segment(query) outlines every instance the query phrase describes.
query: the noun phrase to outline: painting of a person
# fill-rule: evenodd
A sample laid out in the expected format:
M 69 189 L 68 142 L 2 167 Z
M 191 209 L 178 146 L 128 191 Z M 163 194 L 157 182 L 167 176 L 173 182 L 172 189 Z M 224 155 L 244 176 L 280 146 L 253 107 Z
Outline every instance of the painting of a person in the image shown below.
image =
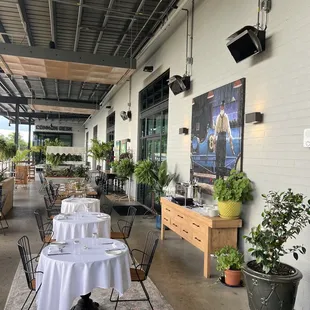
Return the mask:
M 220 177 L 224 177 L 225 173 L 226 146 L 226 141 L 227 137 L 229 138 L 230 142 L 231 145 L 232 143 L 232 138 L 229 118 L 227 114 L 225 112 L 225 101 L 222 101 L 220 107 L 220 114 L 217 116 L 216 121 L 215 128 L 216 150 L 216 180 Z

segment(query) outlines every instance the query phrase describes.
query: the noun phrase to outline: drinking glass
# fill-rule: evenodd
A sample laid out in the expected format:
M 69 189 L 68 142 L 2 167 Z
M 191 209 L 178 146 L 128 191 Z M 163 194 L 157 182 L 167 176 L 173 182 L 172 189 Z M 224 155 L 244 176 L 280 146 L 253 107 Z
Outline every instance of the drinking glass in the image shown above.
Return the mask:
M 78 255 L 82 254 L 81 253 L 80 243 L 79 240 L 74 240 L 74 254 Z
M 94 247 L 97 246 L 97 241 L 98 235 L 95 231 L 93 234 L 92 232 L 92 237 L 93 241 L 92 239 L 92 244 Z

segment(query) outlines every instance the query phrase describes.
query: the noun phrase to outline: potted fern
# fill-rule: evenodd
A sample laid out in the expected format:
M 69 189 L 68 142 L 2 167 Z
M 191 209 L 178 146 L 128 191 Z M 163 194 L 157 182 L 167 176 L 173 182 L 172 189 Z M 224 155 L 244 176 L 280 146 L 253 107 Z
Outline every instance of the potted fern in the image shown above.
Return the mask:
M 228 219 L 236 219 L 240 217 L 241 211 L 241 207 L 242 203 L 249 201 L 253 199 L 252 193 L 253 189 L 251 181 L 247 178 L 246 174 L 242 172 L 238 172 L 235 170 L 231 170 L 230 174 L 226 179 L 221 178 L 215 181 L 214 186 L 214 198 L 218 200 L 218 204 L 219 212 L 220 217 Z
M 134 171 L 136 179 L 137 179 L 137 183 L 142 184 L 148 186 L 151 193 L 151 211 L 156 217 L 156 227 L 160 229 L 161 217 L 161 208 L 157 212 L 155 208 L 155 203 L 160 206 L 160 198 L 164 193 L 164 188 L 168 186 L 170 183 L 176 176 L 175 174 L 171 174 L 168 172 L 167 163 L 168 162 L 164 161 L 160 164 L 156 162 L 148 160 L 138 162 Z
M 108 165 L 111 159 L 113 148 L 113 143 L 111 142 L 100 142 L 99 140 L 95 139 L 92 140 L 92 145 L 88 152 L 89 152 L 89 156 L 94 158 L 97 161 L 103 166 L 103 161 L 107 161 L 107 163 Z
M 262 305 L 265 310 L 289 310 L 294 309 L 295 300 L 299 283 L 302 278 L 301 272 L 296 268 L 281 262 L 281 258 L 287 254 L 292 253 L 294 258 L 297 260 L 300 254 L 306 254 L 306 248 L 301 245 L 291 245 L 287 247 L 284 245 L 290 240 L 294 240 L 299 234 L 310 222 L 310 209 L 309 202 L 304 204 L 305 196 L 299 193 L 295 194 L 290 188 L 285 192 L 279 193 L 271 190 L 267 195 L 263 195 L 265 202 L 265 206 L 262 216 L 262 222 L 256 227 L 252 228 L 251 233 L 243 238 L 252 246 L 248 250 L 255 259 L 245 264 L 243 268 L 248 294 L 249 305 L 251 310 L 255 310 L 262 309 Z
M 217 258 L 217 270 L 223 272 L 225 277 L 225 283 L 229 286 L 239 286 L 241 281 L 241 269 L 244 261 L 243 258 L 243 254 L 241 253 L 236 249 L 230 246 L 226 246 L 215 252 L 216 260 Z

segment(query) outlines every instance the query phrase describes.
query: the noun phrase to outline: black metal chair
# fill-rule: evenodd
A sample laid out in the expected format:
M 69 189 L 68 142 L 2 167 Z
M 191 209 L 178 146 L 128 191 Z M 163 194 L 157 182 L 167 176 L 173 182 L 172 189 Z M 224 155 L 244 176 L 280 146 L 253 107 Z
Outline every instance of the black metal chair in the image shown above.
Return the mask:
M 43 244 L 39 252 L 39 255 L 44 247 L 45 246 L 50 243 L 56 241 L 55 239 L 52 239 L 53 233 L 51 220 L 45 223 L 43 223 L 42 216 L 39 209 L 38 211 L 38 209 L 34 211 L 34 212 L 41 240 L 43 243 Z
M 36 289 L 36 285 L 35 274 L 40 273 L 44 273 L 40 271 L 36 271 L 36 265 L 34 261 L 39 256 L 33 257 L 32 256 L 28 237 L 24 236 L 19 239 L 17 243 L 25 274 L 27 282 L 28 287 L 30 291 L 21 309 L 22 310 L 25 306 L 32 292 L 36 292 L 28 308 L 28 310 L 30 309 L 35 299 L 37 294 L 41 287 L 41 284 L 38 289 Z
M 119 230 L 120 231 L 111 231 L 111 239 L 116 239 L 121 240 L 122 238 L 130 250 L 127 240 L 130 236 L 130 235 L 135 217 L 137 209 L 131 205 L 128 209 L 127 218 L 128 220 L 123 219 L 119 219 L 117 222 L 117 223 Z
M 9 228 L 9 226 L 4 214 L 3 211 L 2 211 L 5 204 L 7 198 L 7 194 L 2 193 L 2 196 L 0 198 L 0 225 L 3 233 L 5 236 L 5 229 Z M 6 225 L 7 226 L 3 225 L 2 220 L 4 220 L 4 221 Z
M 47 214 L 47 218 L 50 220 L 53 220 L 54 216 L 58 215 L 61 211 L 61 208 L 59 207 L 57 207 L 53 204 L 52 204 L 47 196 L 44 196 L 45 207 L 46 209 Z
M 131 281 L 140 283 L 146 297 L 141 299 L 120 299 L 118 293 L 117 299 L 112 299 L 114 288 L 112 290 L 110 297 L 110 302 L 116 302 L 115 309 L 116 309 L 119 302 L 142 301 L 147 301 L 150 305 L 151 309 L 153 309 L 150 299 L 149 295 L 143 282 L 147 279 L 148 275 L 158 243 L 159 239 L 159 233 L 157 232 L 149 231 L 147 235 L 145 243 L 144 250 L 135 249 L 131 250 L 133 255 L 136 251 L 141 257 L 139 264 L 134 259 L 133 262 L 134 268 L 130 268 Z

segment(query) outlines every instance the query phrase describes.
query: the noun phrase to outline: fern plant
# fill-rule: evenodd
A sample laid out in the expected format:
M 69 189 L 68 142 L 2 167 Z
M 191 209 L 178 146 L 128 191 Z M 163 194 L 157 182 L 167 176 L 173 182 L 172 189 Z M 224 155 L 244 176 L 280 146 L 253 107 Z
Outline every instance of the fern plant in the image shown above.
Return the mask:
M 116 170 L 117 174 L 120 178 L 130 178 L 134 172 L 135 168 L 134 161 L 133 163 L 132 159 L 126 158 L 121 160 L 120 160 L 116 166 Z
M 113 143 L 111 142 L 106 142 L 108 143 L 102 142 L 98 141 L 100 140 L 94 139 L 92 141 L 92 145 L 88 152 L 90 157 L 92 157 L 97 161 L 102 163 L 104 160 L 109 161 L 111 160 L 112 153 L 113 147 Z

